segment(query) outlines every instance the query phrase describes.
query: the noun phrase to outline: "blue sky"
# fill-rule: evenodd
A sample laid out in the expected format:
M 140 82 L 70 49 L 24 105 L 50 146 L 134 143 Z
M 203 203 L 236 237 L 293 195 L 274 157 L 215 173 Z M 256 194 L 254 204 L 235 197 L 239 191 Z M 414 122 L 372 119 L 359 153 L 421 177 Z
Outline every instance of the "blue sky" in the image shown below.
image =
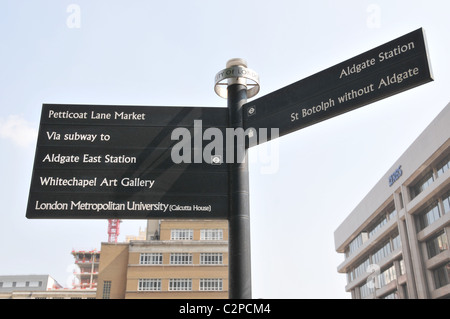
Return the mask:
M 344 290 L 345 276 L 337 273 L 336 267 L 344 258 L 334 251 L 333 232 L 396 160 L 450 100 L 450 71 L 449 3 L 445 1 L 290 1 L 124 1 L 48 1 L 2 0 L 0 6 L 0 146 L 3 151 L 0 160 L 0 200 L 1 204 L 0 241 L 4 258 L 0 266 L 0 274 L 49 274 L 65 285 L 73 259 L 69 252 L 73 249 L 100 249 L 100 243 L 107 240 L 107 220 L 26 220 L 25 213 L 42 103 L 66 103 L 173 106 L 226 106 L 226 101 L 215 94 L 213 81 L 216 73 L 224 68 L 228 59 L 239 57 L 246 59 L 250 68 L 259 73 L 261 81 L 260 97 L 421 27 L 425 29 L 435 81 L 357 110 L 282 137 L 272 146 L 279 151 L 277 170 L 267 175 L 260 147 L 250 150 L 250 186 L 252 238 L 253 294 L 254 298 L 350 298 Z M 145 222 L 125 220 L 122 224 L 121 239 L 145 226 Z M 71 25 L 71 3 L 79 9 L 79 25 Z

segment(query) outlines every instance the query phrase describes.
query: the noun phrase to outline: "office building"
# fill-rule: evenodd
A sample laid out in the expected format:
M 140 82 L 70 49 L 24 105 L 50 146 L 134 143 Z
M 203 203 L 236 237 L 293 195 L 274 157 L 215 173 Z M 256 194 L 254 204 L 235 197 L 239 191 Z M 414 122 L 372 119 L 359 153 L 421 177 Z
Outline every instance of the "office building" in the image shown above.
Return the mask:
M 9 295 L 13 292 L 25 292 L 30 293 L 46 291 L 53 289 L 61 288 L 61 285 L 54 279 L 48 275 L 11 275 L 9 276 L 0 276 L 0 295 Z
M 147 226 L 147 240 L 122 243 L 102 243 L 98 280 L 97 299 L 170 299 L 181 298 L 185 299 L 206 298 L 212 298 L 217 299 L 228 298 L 228 222 L 223 220 L 150 220 Z
M 64 289 L 55 279 L 48 275 L 11 275 L 9 276 L 0 276 L 0 299 L 95 299 L 95 290 L 77 289 Z
M 345 259 L 338 267 L 338 272 L 347 275 L 347 284 L 345 289 L 355 299 L 376 298 L 425 299 L 450 298 L 450 252 L 449 248 L 450 230 L 450 103 L 441 112 L 386 173 L 336 230 L 334 234 L 336 251 L 344 255 Z

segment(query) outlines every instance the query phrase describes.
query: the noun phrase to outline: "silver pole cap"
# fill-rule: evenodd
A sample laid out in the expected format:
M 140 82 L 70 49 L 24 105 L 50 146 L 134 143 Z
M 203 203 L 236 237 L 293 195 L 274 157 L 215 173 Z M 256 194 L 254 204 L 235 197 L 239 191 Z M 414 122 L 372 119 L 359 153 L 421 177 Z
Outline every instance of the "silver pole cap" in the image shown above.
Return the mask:
M 229 60 L 226 64 L 226 68 L 216 74 L 215 79 L 215 87 L 214 87 L 216 94 L 223 98 L 227 98 L 227 86 L 234 84 L 241 84 L 247 86 L 247 98 L 250 98 L 254 96 L 258 93 L 260 89 L 259 82 L 259 75 L 254 71 L 248 68 L 246 60 L 239 58 L 234 58 Z M 253 83 L 246 83 L 248 79 Z

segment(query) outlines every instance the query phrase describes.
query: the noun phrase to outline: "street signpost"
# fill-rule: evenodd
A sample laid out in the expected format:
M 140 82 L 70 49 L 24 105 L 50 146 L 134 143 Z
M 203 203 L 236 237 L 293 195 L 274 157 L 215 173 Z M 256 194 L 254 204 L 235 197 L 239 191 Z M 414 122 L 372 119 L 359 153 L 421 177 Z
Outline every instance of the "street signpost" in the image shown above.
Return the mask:
M 203 149 L 204 140 L 194 140 L 194 131 L 213 127 L 224 130 L 228 123 L 227 108 L 183 107 L 167 107 L 60 105 L 44 104 L 42 111 L 41 120 L 27 212 L 27 218 L 110 218 L 128 219 L 175 218 L 228 218 L 228 173 L 226 165 L 220 162 L 213 162 L 211 157 L 195 161 L 195 156 L 189 156 L 189 160 L 174 164 L 173 157 L 180 154 L 173 154 L 174 147 L 181 142 L 171 133 L 179 127 L 192 133 L 184 143 L 193 142 L 185 148 L 193 155 Z M 202 127 L 193 126 L 198 119 L 202 120 Z
M 229 297 L 238 299 L 251 298 L 249 183 L 247 149 L 252 146 L 295 131 L 423 84 L 433 80 L 429 63 L 423 30 L 419 29 L 267 95 L 247 103 L 247 99 L 259 92 L 259 78 L 256 72 L 247 68 L 246 62 L 241 59 L 233 59 L 215 76 L 215 90 L 218 95 L 228 99 L 228 108 L 196 107 L 116 106 L 43 104 L 42 114 L 26 218 L 143 219 L 185 218 L 190 219 L 229 219 Z M 252 138 L 265 130 L 264 138 Z
M 257 130 L 261 128 L 279 128 L 279 137 L 311 125 L 358 108 L 433 80 L 429 64 L 427 50 L 423 30 L 419 29 L 320 72 L 248 103 L 244 104 L 244 129 L 253 128 Z

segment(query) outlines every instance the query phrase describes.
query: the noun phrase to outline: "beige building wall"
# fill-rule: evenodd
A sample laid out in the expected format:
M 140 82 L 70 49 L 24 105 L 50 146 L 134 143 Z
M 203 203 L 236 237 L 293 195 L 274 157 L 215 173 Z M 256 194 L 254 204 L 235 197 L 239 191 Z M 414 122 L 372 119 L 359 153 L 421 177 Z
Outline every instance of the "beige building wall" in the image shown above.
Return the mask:
M 126 279 L 129 254 L 129 243 L 102 243 L 101 252 L 96 298 L 101 299 L 108 294 L 107 290 L 109 289 L 109 299 L 125 299 Z M 110 288 L 107 287 L 109 282 Z
M 228 221 L 161 220 L 157 231 L 160 235 L 159 240 L 136 241 L 121 244 L 107 243 L 102 243 L 100 269 L 97 293 L 97 298 L 101 299 L 105 297 L 104 287 L 106 282 L 110 281 L 110 298 L 125 299 L 173 299 L 178 298 L 193 299 L 198 298 L 215 299 L 228 298 Z M 175 291 L 170 289 L 171 280 L 187 280 L 190 284 L 189 291 Z M 200 287 L 201 281 L 216 281 L 221 283 L 221 289 L 202 291 Z M 141 255 L 148 255 L 161 254 L 161 262 L 156 264 L 143 264 Z M 206 264 L 201 262 L 202 254 L 212 255 L 220 255 L 220 262 L 213 264 Z M 144 280 L 157 281 L 160 286 L 156 291 L 146 290 L 140 282 Z M 184 264 L 173 264 L 172 254 L 182 255 L 184 257 L 189 256 L 191 262 Z M 173 234 L 185 236 L 185 234 L 192 235 L 192 239 L 177 239 Z

